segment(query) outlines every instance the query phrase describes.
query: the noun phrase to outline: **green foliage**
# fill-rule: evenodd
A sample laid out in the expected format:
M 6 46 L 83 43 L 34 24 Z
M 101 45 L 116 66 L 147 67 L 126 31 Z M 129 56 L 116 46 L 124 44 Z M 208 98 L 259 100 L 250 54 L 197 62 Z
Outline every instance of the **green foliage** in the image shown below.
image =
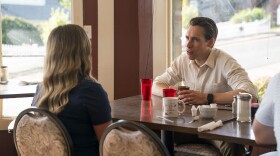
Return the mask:
M 264 93 L 265 95 L 266 89 L 267 88 L 269 81 L 270 83 L 271 77 L 262 77 L 258 79 L 253 83 L 257 86 L 258 90 L 259 103 L 262 101 L 263 97 Z
M 253 9 L 247 8 L 249 9 L 242 10 L 234 15 L 230 20 L 234 23 L 251 22 L 255 21 L 256 20 L 260 20 L 268 17 L 268 15 L 265 11 L 264 9 L 260 8 L 258 8 L 254 7 Z
M 59 0 L 60 5 L 61 5 L 66 8 L 69 9 L 70 9 L 71 5 L 71 0 Z
M 70 24 L 69 16 L 69 12 L 66 12 L 66 9 L 62 8 L 58 8 L 56 9 L 52 9 L 51 12 L 51 16 L 48 22 L 42 23 L 41 26 L 40 24 L 42 33 L 41 35 L 45 43 L 46 43 L 48 37 L 51 31 L 51 30 L 60 25 Z
M 70 23 L 69 18 L 69 13 L 66 13 L 66 10 L 63 8 L 58 8 L 56 9 L 52 9 L 51 12 L 51 16 L 49 20 L 51 22 L 51 26 L 54 27 L 61 25 L 69 24 Z
M 184 29 L 187 29 L 189 21 L 193 18 L 198 16 L 199 14 L 198 10 L 195 6 L 191 5 L 183 5 L 182 12 L 182 24 Z
M 4 16 L 2 19 L 2 43 L 5 44 L 21 45 L 24 44 L 35 44 L 42 45 L 42 40 L 40 36 L 40 33 L 37 27 L 36 27 L 30 23 L 22 19 L 8 16 Z

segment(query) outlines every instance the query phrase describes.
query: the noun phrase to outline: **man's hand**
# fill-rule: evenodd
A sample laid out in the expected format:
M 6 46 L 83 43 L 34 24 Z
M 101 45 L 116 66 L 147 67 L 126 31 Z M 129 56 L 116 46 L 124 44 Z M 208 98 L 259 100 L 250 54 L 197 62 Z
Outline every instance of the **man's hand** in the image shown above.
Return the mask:
M 202 93 L 198 91 L 192 90 L 182 90 L 184 91 L 179 91 L 178 94 L 178 99 L 183 100 L 183 102 L 187 104 L 200 105 L 207 104 L 207 94 Z

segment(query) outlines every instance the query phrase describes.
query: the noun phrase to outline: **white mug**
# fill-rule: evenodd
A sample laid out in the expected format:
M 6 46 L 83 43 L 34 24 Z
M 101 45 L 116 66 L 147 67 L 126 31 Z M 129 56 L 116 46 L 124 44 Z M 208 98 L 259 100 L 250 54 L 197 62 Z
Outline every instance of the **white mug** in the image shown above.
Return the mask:
M 185 110 L 185 105 L 183 101 L 182 100 L 178 100 L 178 98 L 176 97 L 163 97 L 162 104 L 163 102 L 163 107 L 162 105 L 163 111 L 162 116 L 167 117 L 178 117 L 179 115 L 179 113 L 183 113 Z M 181 112 L 178 108 L 178 105 L 181 104 L 183 108 L 183 109 Z

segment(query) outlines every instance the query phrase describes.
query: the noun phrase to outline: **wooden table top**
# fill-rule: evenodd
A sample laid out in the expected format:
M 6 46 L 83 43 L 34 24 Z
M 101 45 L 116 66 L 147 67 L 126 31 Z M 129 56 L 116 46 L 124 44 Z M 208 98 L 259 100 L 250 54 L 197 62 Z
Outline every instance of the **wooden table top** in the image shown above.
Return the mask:
M 203 132 L 198 132 L 197 129 L 198 127 L 203 125 L 212 121 L 223 120 L 221 121 L 233 119 L 233 116 L 230 110 L 218 110 L 216 118 L 212 119 L 204 119 L 202 118 L 197 121 L 193 123 L 189 123 L 192 119 L 191 115 L 190 106 L 187 106 L 185 112 L 180 116 L 176 118 L 167 118 L 174 121 L 174 123 L 166 121 L 157 117 L 158 116 L 162 116 L 162 97 L 153 96 L 151 101 L 142 101 L 141 96 L 134 96 L 130 97 L 111 101 L 112 116 L 113 120 L 117 120 L 121 119 L 135 121 L 140 122 L 153 129 L 159 129 L 176 132 L 181 132 L 185 133 L 198 134 L 200 138 L 211 139 L 215 139 L 220 140 L 242 144 L 251 145 L 256 145 L 254 135 L 252 129 L 251 123 L 241 123 L 234 120 L 230 122 L 226 123 L 221 127 L 211 131 Z
M 9 84 L 7 85 L 0 85 L 0 99 L 9 98 L 14 98 L 29 97 L 33 97 L 36 91 L 36 86 L 38 85 L 21 85 L 23 86 L 16 84 Z

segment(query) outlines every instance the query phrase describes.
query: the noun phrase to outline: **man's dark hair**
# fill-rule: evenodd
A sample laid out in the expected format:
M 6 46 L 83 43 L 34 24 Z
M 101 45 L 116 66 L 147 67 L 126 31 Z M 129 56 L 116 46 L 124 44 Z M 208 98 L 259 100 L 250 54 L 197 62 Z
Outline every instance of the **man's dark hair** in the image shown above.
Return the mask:
M 218 30 L 216 24 L 212 19 L 205 17 L 194 17 L 196 18 L 192 18 L 189 23 L 189 26 L 199 26 L 203 28 L 205 32 L 204 35 L 206 40 L 210 40 L 212 38 L 216 39 L 217 38 Z

